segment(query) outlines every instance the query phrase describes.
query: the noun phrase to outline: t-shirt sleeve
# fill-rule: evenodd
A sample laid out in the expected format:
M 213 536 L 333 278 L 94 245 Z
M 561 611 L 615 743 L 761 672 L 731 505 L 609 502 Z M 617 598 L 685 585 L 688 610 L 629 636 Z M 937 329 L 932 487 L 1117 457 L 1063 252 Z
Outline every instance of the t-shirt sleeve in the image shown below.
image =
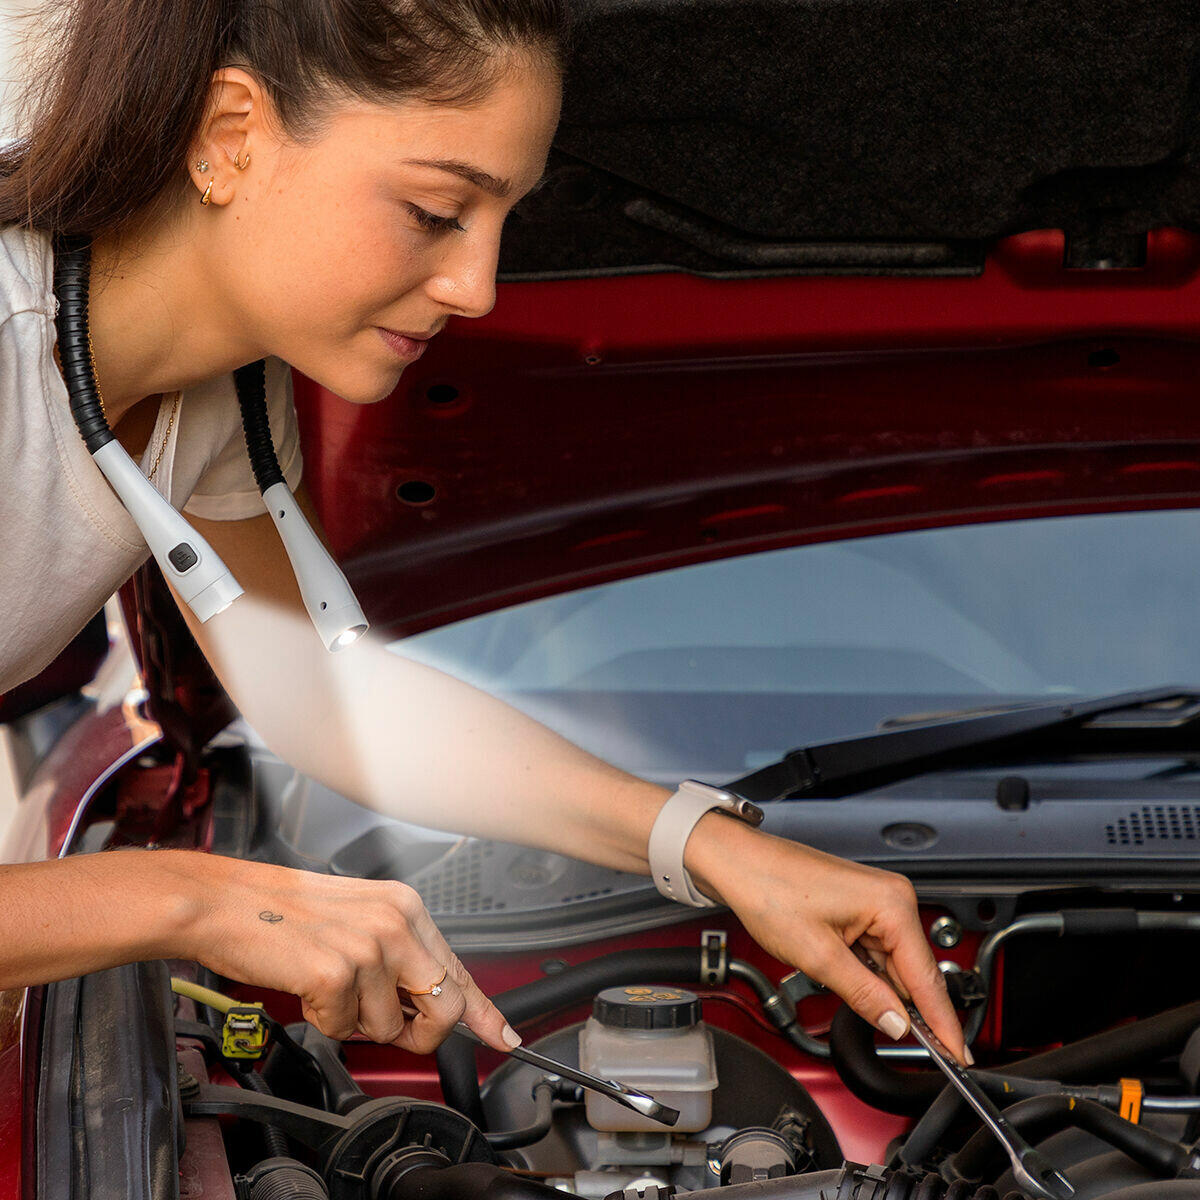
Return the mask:
M 240 520 L 265 513 L 265 506 L 253 475 L 239 421 L 200 478 L 184 508 L 185 513 L 209 520 Z M 266 395 L 269 423 L 277 457 L 288 486 L 294 490 L 299 484 L 303 471 L 297 420 L 294 405 L 291 367 L 279 358 L 266 359 Z

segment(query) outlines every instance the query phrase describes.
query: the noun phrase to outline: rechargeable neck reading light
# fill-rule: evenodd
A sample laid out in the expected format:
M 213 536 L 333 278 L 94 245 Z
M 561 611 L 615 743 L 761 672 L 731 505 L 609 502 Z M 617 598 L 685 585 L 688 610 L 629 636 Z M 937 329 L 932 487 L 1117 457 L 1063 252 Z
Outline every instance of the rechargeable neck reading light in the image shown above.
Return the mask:
M 243 594 L 241 587 L 212 547 L 199 535 L 149 481 L 113 435 L 102 408 L 89 350 L 88 309 L 91 245 L 86 237 L 59 238 L 55 247 L 54 290 L 60 306 L 56 320 L 60 355 L 74 420 L 89 451 L 141 532 L 164 575 L 202 623 L 207 621 Z M 314 533 L 287 484 L 278 463 L 270 433 L 265 394 L 265 363 L 260 360 L 234 372 L 247 449 L 255 478 L 291 562 L 306 609 L 325 647 L 333 652 L 355 642 L 369 627 L 345 576 Z

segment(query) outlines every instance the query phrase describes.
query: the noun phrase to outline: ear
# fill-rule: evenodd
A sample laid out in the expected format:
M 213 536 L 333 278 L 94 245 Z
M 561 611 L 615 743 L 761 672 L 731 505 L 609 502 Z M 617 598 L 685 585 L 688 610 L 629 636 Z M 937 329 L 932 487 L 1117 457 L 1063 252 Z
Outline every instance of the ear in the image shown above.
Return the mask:
M 261 161 L 267 157 L 269 145 L 277 141 L 274 108 L 265 90 L 255 76 L 240 68 L 228 67 L 213 72 L 205 115 L 189 150 L 187 170 L 199 194 L 203 195 L 211 182 L 210 202 L 217 205 L 227 204 L 234 198 L 241 173 L 235 163 L 235 159 L 245 162 L 252 150 L 257 150 Z

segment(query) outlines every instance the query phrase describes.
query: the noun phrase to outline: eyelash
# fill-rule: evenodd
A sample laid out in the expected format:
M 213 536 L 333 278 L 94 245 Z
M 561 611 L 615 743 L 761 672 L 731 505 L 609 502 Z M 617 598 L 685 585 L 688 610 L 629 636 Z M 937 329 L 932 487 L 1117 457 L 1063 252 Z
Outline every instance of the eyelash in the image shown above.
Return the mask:
M 411 203 L 407 205 L 420 226 L 426 231 L 432 233 L 439 233 L 449 230 L 465 232 L 464 228 L 454 217 L 439 217 Z

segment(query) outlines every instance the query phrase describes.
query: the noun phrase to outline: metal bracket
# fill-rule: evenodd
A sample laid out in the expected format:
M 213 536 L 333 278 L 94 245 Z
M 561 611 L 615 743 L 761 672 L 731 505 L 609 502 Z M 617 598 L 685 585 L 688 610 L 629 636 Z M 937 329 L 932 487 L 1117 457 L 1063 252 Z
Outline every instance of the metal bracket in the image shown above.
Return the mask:
M 723 930 L 704 930 L 701 935 L 701 981 L 707 985 L 712 986 L 722 985 L 727 981 L 728 971 L 728 962 L 727 933 Z

